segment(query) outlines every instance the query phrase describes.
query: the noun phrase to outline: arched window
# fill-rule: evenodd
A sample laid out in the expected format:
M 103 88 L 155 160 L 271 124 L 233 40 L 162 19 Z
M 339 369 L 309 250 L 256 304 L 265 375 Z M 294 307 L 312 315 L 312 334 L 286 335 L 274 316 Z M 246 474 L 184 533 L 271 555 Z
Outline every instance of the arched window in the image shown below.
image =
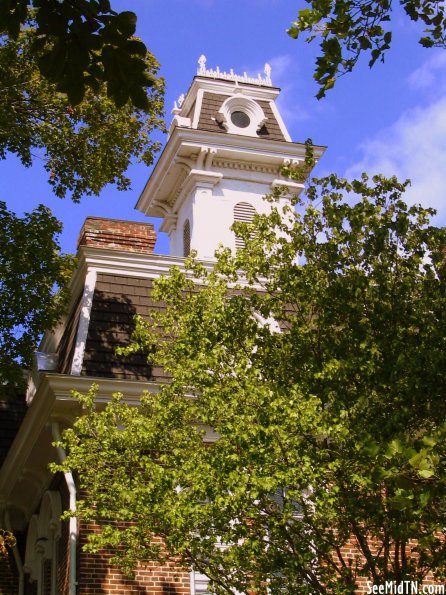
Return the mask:
M 38 515 L 33 515 L 30 520 L 27 534 L 25 555 L 24 568 L 24 572 L 30 574 L 29 578 L 31 582 L 38 581 L 41 574 L 41 562 L 38 550 L 37 551 L 36 545 L 38 542 Z
M 61 522 L 60 518 L 62 513 L 60 494 L 54 491 L 47 491 L 43 496 L 41 508 L 39 515 L 33 515 L 29 524 L 26 544 L 24 570 L 29 576 L 29 581 L 37 583 L 37 592 L 54 595 L 58 594 L 57 581 L 57 556 L 58 542 L 61 536 Z
M 254 216 L 256 212 L 253 206 L 246 202 L 240 202 L 235 205 L 234 210 L 234 222 L 252 223 Z M 241 237 L 236 235 L 235 239 L 235 243 L 236 249 L 244 248 L 244 242 Z
M 185 257 L 189 256 L 190 252 L 190 243 L 191 237 L 190 224 L 189 219 L 187 219 L 184 224 L 183 231 L 183 253 Z

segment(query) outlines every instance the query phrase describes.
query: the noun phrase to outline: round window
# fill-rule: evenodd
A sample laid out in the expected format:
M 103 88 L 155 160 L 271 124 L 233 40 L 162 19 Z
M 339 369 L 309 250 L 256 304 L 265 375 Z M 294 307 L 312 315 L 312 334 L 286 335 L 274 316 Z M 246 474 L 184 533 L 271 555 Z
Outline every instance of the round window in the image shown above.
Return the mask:
M 250 124 L 250 120 L 249 116 L 245 112 L 239 111 L 233 111 L 231 114 L 231 120 L 233 124 L 237 127 L 241 128 L 245 128 L 249 126 Z

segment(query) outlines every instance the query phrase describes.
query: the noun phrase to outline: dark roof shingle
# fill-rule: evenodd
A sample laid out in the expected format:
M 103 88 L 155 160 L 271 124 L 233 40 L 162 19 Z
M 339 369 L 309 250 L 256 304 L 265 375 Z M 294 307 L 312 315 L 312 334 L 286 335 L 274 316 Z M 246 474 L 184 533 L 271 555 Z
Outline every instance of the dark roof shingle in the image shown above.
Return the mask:
M 218 123 L 216 119 L 217 113 L 227 96 L 214 93 L 204 92 L 198 124 L 198 129 L 216 132 L 226 133 L 225 128 Z M 261 107 L 267 118 L 265 125 L 258 131 L 258 137 L 270 140 L 284 141 L 286 140 L 281 130 L 278 122 L 268 101 L 258 101 L 259 106 Z
M 163 304 L 154 301 L 151 297 L 153 281 L 149 279 L 99 273 L 97 279 L 94 295 L 83 363 L 82 374 L 89 376 L 154 381 L 162 381 L 167 378 L 161 369 L 151 366 L 144 354 L 134 354 L 126 357 L 116 354 L 116 348 L 128 345 L 131 341 L 135 315 L 149 316 L 150 310 L 163 309 Z

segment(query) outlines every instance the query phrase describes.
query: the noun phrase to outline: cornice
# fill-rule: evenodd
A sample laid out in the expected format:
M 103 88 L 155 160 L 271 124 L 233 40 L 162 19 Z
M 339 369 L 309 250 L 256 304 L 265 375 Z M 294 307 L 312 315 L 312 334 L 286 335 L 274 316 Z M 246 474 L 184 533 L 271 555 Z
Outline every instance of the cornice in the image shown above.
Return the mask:
M 14 441 L 9 450 L 6 458 L 0 470 L 0 494 L 6 501 L 22 471 L 31 452 L 50 415 L 54 402 L 54 395 L 50 394 L 48 384 L 44 382 L 40 384 L 38 392 L 39 398 L 34 398 L 24 418 Z
M 184 183 L 192 168 L 185 165 L 187 164 L 180 164 L 181 172 L 178 176 L 175 185 L 171 193 L 170 198 L 167 204 L 168 207 L 171 208 L 178 198 L 181 192 Z
M 276 140 L 272 140 L 262 137 L 246 137 L 242 135 L 220 132 L 209 131 L 200 129 L 184 128 L 177 127 L 166 145 L 166 149 L 171 142 L 178 146 L 184 143 L 188 143 L 192 146 L 200 147 L 204 145 L 215 147 L 219 152 L 225 149 L 238 148 L 247 151 L 252 151 L 257 154 L 274 157 L 278 155 L 283 156 L 305 154 L 306 147 L 304 143 Z M 314 145 L 313 149 L 316 157 L 320 157 L 327 147 Z M 165 159 L 164 155 L 161 155 L 159 162 L 163 159 Z
M 131 276 L 146 278 L 158 278 L 161 276 L 168 276 L 170 271 L 171 267 L 176 266 L 182 271 L 186 271 L 184 264 L 186 259 L 183 257 L 179 257 L 153 254 L 143 254 L 89 247 L 85 246 L 81 248 L 81 254 L 84 270 L 85 271 L 94 269 L 98 272 L 108 273 L 116 275 Z M 209 273 L 215 265 L 215 260 L 200 260 L 200 262 L 205 268 Z M 251 286 L 244 277 L 240 277 L 234 285 Z M 73 379 L 74 376 L 67 376 Z M 101 378 L 101 383 L 105 380 Z
M 166 207 L 168 200 L 165 196 L 159 196 L 160 189 L 166 187 L 165 180 L 172 170 L 172 166 L 180 159 L 194 155 L 198 156 L 205 147 L 212 149 L 214 156 L 214 165 L 218 160 L 245 161 L 261 166 L 278 167 L 286 160 L 304 159 L 306 151 L 305 144 L 285 141 L 274 141 L 261 138 L 246 137 L 239 135 L 176 127 L 168 141 L 136 205 L 137 209 L 150 216 L 162 216 L 162 210 Z M 319 159 L 325 150 L 324 146 L 313 146 L 314 158 Z
M 96 403 L 105 403 L 109 402 L 113 394 L 121 392 L 124 396 L 124 401 L 130 404 L 139 404 L 139 399 L 144 392 L 158 393 L 162 384 L 158 382 L 85 376 L 79 376 L 55 374 L 45 374 L 45 382 L 48 386 L 55 396 L 55 415 L 64 411 L 63 407 L 57 406 L 67 402 L 78 403 L 72 394 L 73 390 L 83 393 L 88 392 L 95 383 L 98 387 L 96 398 Z
M 95 270 L 99 273 L 106 273 L 121 274 L 127 276 L 137 276 L 147 278 L 157 278 L 160 276 L 168 275 L 171 267 L 175 266 L 183 270 L 185 258 L 151 253 L 134 253 L 125 251 L 111 250 L 106 250 L 102 248 L 82 247 L 78 256 L 85 275 L 86 270 Z M 205 266 L 209 269 L 213 267 L 213 262 L 204 262 Z
M 235 160 L 228 159 L 224 159 L 214 158 L 213 165 L 218 168 L 247 171 L 251 172 L 264 173 L 278 175 L 280 171 L 280 167 L 278 165 L 274 165 L 262 164 L 250 162 L 243 162 Z

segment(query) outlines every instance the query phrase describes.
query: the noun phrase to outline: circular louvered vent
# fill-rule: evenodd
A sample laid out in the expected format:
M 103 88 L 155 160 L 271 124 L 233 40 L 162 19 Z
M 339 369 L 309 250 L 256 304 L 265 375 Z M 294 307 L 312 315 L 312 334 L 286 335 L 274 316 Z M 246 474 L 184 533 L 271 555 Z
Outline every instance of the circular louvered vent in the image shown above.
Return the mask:
M 224 101 L 217 113 L 215 119 L 227 132 L 240 135 L 251 136 L 257 137 L 258 132 L 265 123 L 267 118 L 263 110 L 258 103 L 251 98 L 240 94 L 235 94 Z
M 231 113 L 231 120 L 234 125 L 240 128 L 245 128 L 249 126 L 250 124 L 250 120 L 249 115 L 242 111 L 235 111 Z

